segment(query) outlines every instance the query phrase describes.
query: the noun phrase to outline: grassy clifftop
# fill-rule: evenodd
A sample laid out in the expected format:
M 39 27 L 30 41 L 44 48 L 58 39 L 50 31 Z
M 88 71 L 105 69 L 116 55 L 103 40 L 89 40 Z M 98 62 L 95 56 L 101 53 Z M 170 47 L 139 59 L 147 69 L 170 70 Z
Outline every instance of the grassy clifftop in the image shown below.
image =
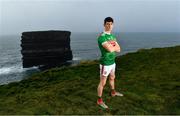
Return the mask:
M 116 88 L 121 91 L 124 95 L 124 97 L 117 97 L 113 98 L 109 97 L 109 84 L 106 85 L 104 92 L 103 97 L 106 102 L 108 106 L 112 108 L 109 112 L 100 112 L 96 105 L 97 95 L 97 86 L 99 82 L 99 68 L 98 61 L 94 61 L 84 62 L 77 66 L 66 67 L 53 69 L 39 73 L 34 75 L 28 79 L 18 82 L 0 86 L 0 114 L 71 114 L 180 114 L 180 45 L 175 47 L 163 48 L 159 48 L 147 50 L 140 50 L 134 53 L 130 53 L 119 57 L 116 60 L 117 65 L 116 76 Z

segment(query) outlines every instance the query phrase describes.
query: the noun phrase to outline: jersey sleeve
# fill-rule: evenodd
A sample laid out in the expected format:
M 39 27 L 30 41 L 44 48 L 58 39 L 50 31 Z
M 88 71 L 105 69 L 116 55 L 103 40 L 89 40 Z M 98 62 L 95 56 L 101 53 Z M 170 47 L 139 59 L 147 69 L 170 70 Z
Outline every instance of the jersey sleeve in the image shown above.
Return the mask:
M 104 36 L 100 36 L 98 39 L 98 43 L 102 45 L 104 43 L 107 41 L 105 37 Z

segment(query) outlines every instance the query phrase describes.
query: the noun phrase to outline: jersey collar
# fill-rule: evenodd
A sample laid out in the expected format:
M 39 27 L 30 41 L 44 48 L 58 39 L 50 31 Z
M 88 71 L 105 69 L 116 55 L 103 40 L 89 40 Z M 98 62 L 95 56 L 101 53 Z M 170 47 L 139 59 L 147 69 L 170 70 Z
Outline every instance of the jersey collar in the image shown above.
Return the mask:
M 112 33 L 109 33 L 105 31 L 103 33 L 110 35 Z

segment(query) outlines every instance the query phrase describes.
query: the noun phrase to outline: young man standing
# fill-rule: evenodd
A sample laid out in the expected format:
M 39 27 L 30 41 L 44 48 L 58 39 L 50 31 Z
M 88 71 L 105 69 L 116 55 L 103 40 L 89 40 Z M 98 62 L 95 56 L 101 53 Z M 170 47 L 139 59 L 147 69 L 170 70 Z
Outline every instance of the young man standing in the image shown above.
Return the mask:
M 100 63 L 100 82 L 97 89 L 98 95 L 98 97 L 97 104 L 101 107 L 105 109 L 109 108 L 108 107 L 103 101 L 102 97 L 103 89 L 106 83 L 106 81 L 109 75 L 109 82 L 111 89 L 111 95 L 112 97 L 117 96 L 122 96 L 124 95 L 116 91 L 115 90 L 115 82 L 114 84 L 115 76 L 115 68 L 116 66 L 115 61 L 116 53 L 114 52 L 120 52 L 120 50 L 121 50 L 119 45 L 116 41 L 116 37 L 112 34 L 111 34 L 113 27 L 113 19 L 110 17 L 108 17 L 104 19 L 104 31 L 98 38 L 98 43 L 102 56 L 101 54 Z

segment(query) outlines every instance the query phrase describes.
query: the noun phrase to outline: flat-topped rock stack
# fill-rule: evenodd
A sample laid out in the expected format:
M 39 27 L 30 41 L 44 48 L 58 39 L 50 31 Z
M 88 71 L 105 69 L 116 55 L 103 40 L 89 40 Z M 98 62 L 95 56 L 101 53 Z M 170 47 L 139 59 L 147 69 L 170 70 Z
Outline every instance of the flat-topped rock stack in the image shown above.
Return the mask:
M 23 68 L 26 68 L 36 66 L 54 66 L 65 63 L 66 61 L 71 60 L 72 60 L 72 53 L 70 45 L 70 38 L 71 32 L 69 31 L 34 31 L 30 32 L 23 32 L 21 38 L 21 45 L 22 49 L 21 51 L 23 64 Z

